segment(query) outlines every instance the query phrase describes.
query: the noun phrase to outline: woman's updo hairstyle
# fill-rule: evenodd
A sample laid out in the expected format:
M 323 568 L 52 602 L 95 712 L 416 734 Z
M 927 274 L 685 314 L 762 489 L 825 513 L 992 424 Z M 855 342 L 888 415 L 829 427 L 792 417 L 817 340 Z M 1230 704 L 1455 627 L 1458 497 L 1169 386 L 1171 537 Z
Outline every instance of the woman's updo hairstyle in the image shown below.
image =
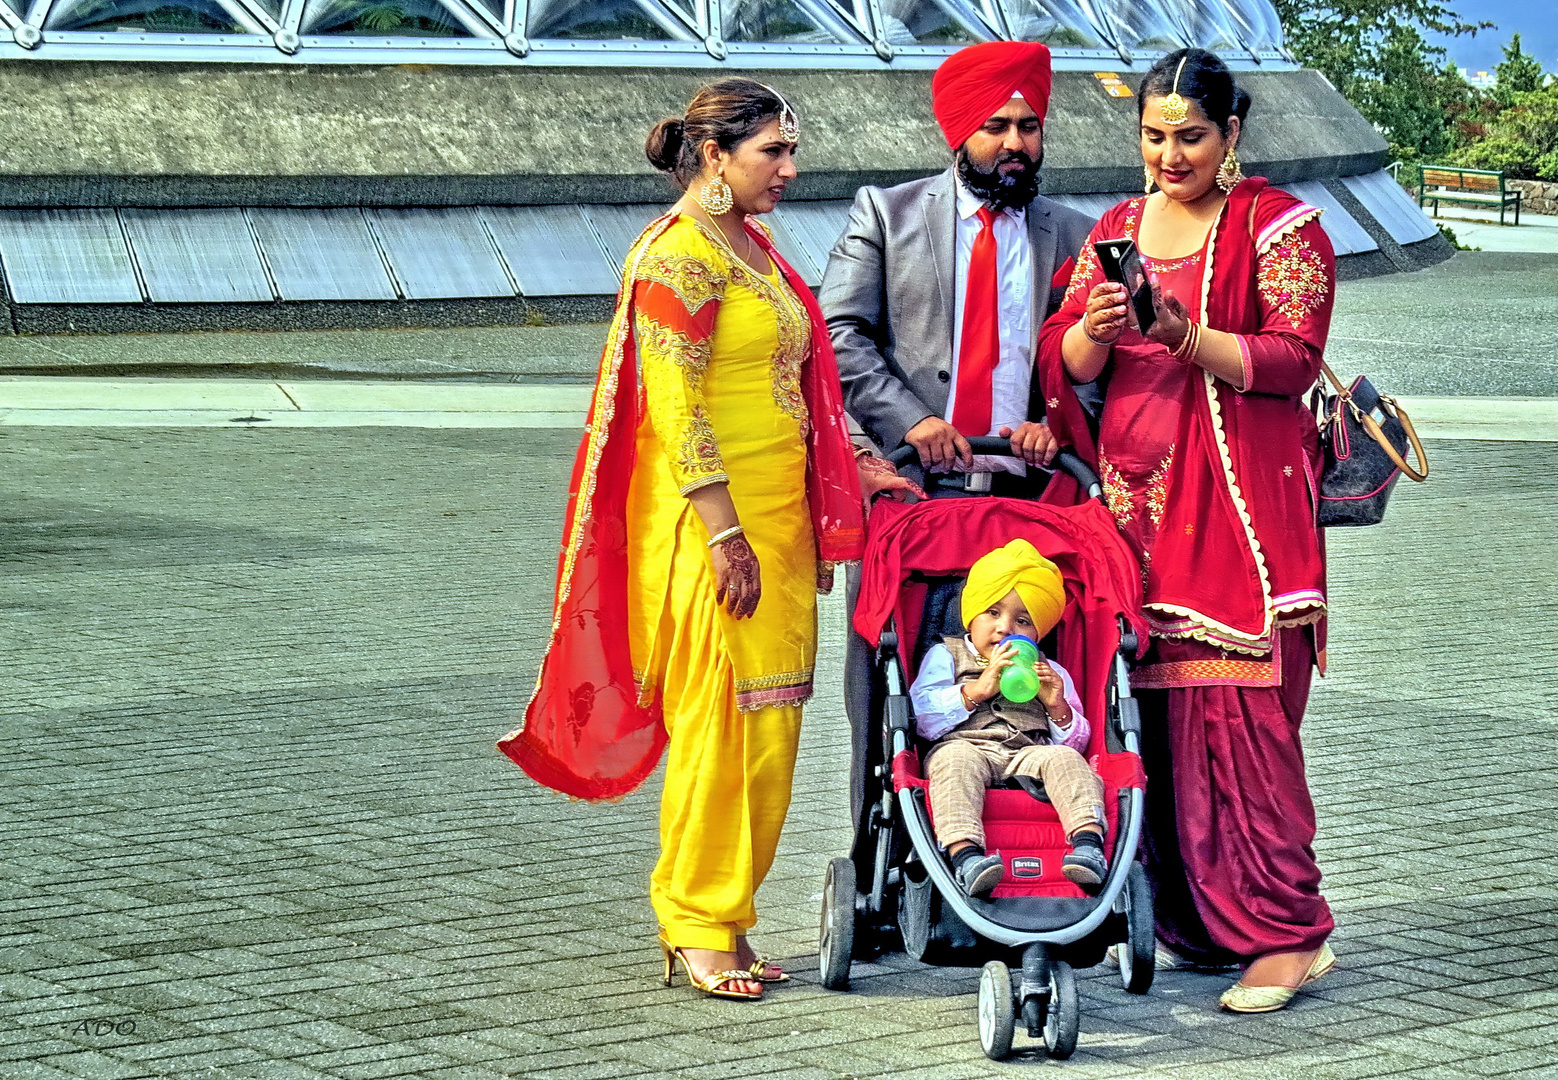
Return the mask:
M 1250 109 L 1251 97 L 1246 91 L 1237 86 L 1229 69 L 1216 54 L 1204 49 L 1193 48 L 1175 51 L 1160 58 L 1147 73 L 1138 92 L 1138 118 L 1142 116 L 1148 96 L 1167 96 L 1175 92 L 1176 74 L 1178 79 L 1177 91 L 1182 97 L 1195 100 L 1209 120 L 1216 124 L 1226 138 L 1229 131 L 1229 118 L 1237 115 L 1242 125 Z
M 767 87 L 750 79 L 733 77 L 718 80 L 701 87 L 688 105 L 684 118 L 664 118 L 652 128 L 646 141 L 645 152 L 649 161 L 657 170 L 671 174 L 681 188 L 686 189 L 702 168 L 700 149 L 706 140 L 713 139 L 722 150 L 729 151 L 780 116 L 784 106 L 779 97 Z

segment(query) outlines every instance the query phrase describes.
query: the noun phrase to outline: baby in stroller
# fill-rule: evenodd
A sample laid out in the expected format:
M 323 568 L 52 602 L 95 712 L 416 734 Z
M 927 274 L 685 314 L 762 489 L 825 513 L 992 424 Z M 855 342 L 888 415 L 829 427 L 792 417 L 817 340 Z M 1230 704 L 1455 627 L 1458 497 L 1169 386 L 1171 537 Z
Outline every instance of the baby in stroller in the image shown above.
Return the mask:
M 1058 623 L 1066 605 L 1061 571 L 1027 541 L 1018 539 L 980 558 L 971 567 L 960 598 L 966 637 L 947 637 L 926 652 L 909 694 L 920 736 L 934 743 L 925 760 L 937 843 L 948 853 L 958 885 L 970 896 L 987 896 L 1002 880 L 1005 868 L 999 852 L 985 852 L 982 822 L 985 788 L 1013 778 L 1034 794 L 1040 782 L 1073 847 L 1061 863 L 1063 876 L 1086 891 L 1095 892 L 1105 879 L 1103 784 L 1078 749 L 1088 746 L 1090 727 L 1069 674 L 1057 663 L 1041 656 L 1033 666 L 1040 682 L 1037 695 L 1027 702 L 1012 701 L 1000 692 L 1001 674 L 1017 661 L 1018 645 L 1006 639 L 1015 634 L 1037 643 Z

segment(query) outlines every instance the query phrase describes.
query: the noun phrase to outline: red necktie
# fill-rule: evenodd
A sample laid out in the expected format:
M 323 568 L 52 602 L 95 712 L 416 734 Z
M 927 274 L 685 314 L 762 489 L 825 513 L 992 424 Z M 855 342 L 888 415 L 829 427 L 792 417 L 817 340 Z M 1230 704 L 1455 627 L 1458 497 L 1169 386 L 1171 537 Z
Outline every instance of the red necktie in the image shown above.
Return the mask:
M 981 206 L 976 212 L 983 226 L 973 242 L 968 270 L 952 424 L 966 437 L 986 436 L 991 430 L 993 378 L 999 355 L 997 244 L 994 229 L 995 214 L 987 207 Z

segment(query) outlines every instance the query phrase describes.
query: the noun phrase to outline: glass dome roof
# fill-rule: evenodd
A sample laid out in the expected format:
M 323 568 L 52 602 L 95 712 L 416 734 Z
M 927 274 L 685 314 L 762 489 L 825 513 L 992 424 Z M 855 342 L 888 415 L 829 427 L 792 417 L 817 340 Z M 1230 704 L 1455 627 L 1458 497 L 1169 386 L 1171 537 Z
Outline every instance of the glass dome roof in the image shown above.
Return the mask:
M 405 62 L 520 63 L 715 67 L 727 62 L 760 67 L 932 67 L 952 49 L 974 42 L 1003 39 L 1042 41 L 1055 50 L 1057 68 L 1089 70 L 1103 65 L 1138 69 L 1157 55 L 1186 45 L 1215 49 L 1234 66 L 1292 66 L 1272 0 L 0 0 L 0 53 L 11 57 L 271 61 L 291 57 L 312 62 Z

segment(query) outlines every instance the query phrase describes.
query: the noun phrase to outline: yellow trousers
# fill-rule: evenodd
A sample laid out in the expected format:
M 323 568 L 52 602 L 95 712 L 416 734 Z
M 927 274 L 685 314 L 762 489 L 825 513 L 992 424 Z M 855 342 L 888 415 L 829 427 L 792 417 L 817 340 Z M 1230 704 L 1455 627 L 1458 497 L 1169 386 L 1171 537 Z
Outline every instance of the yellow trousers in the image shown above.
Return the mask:
M 791 797 L 802 709 L 772 706 L 744 713 L 737 709 L 733 666 L 718 629 L 711 575 L 683 574 L 673 580 L 670 610 L 677 614 L 662 625 L 665 659 L 661 698 L 669 737 L 660 822 L 661 854 L 651 877 L 651 903 L 673 946 L 733 952 L 736 939 L 756 923 L 755 892 L 771 868 Z

